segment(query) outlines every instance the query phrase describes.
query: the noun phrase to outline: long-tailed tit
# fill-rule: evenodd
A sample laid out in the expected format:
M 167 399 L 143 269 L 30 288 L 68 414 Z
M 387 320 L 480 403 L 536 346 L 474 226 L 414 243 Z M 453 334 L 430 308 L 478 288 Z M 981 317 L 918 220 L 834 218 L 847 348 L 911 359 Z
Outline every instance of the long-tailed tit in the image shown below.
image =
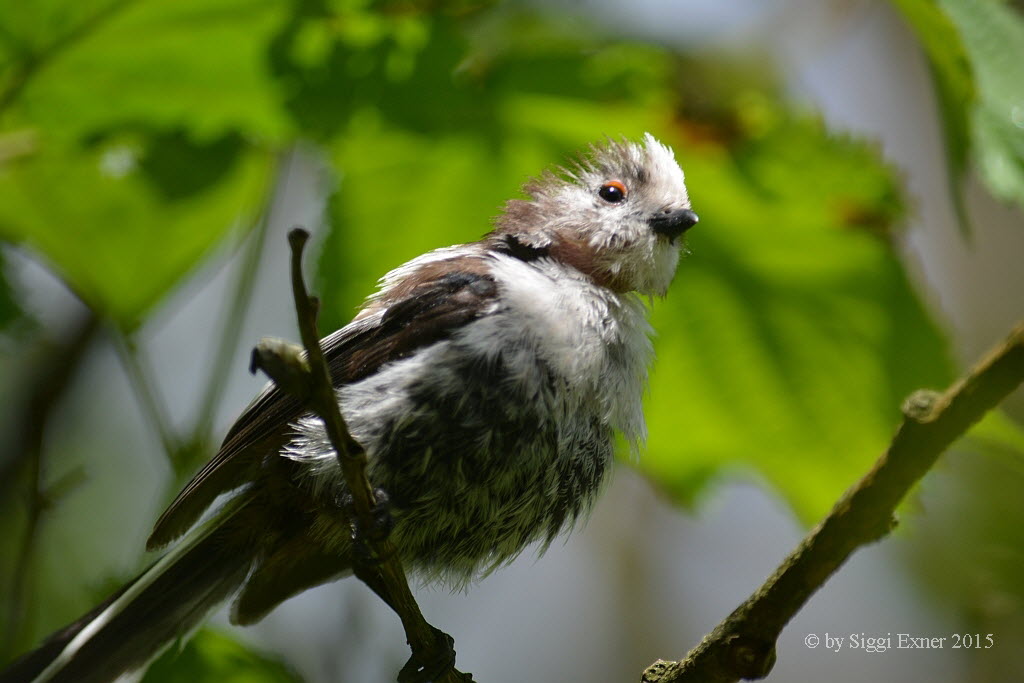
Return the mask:
M 392 538 L 405 563 L 424 578 L 462 584 L 510 560 L 532 542 L 547 543 L 589 510 L 612 463 L 614 434 L 637 446 L 646 436 L 641 401 L 652 352 L 644 298 L 664 295 L 676 270 L 683 233 L 697 222 L 672 151 L 648 135 L 641 144 L 613 141 L 594 147 L 571 168 L 545 174 L 524 186 L 527 198 L 510 200 L 491 231 L 479 241 L 432 251 L 390 271 L 351 323 L 322 340 L 343 414 L 354 438 L 367 452 L 371 482 L 388 494 L 393 524 Z M 269 387 L 244 411 L 211 461 L 193 478 L 158 521 L 148 547 L 178 544 L 137 579 L 8 670 L 0 680 L 88 681 L 106 681 L 144 664 L 167 642 L 192 627 L 214 606 L 235 594 L 230 618 L 236 623 L 250 625 L 293 594 L 352 573 L 351 531 L 337 509 L 346 487 L 320 421 L 275 387 Z M 227 503 L 200 525 L 196 522 L 217 497 L 231 493 Z

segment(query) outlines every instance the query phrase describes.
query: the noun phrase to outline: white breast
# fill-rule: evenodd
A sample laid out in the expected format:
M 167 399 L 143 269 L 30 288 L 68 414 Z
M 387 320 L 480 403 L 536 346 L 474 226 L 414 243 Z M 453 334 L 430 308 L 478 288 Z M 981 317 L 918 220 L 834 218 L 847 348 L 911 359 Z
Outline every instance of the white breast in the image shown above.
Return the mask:
M 499 254 L 494 257 L 491 271 L 501 290 L 501 311 L 495 321 L 503 330 L 489 332 L 484 325 L 475 327 L 481 345 L 506 343 L 510 335 L 526 335 L 549 366 L 565 380 L 570 391 L 578 394 L 581 401 L 598 401 L 604 420 L 636 445 L 646 437 L 641 402 L 647 379 L 647 367 L 652 353 L 645 305 L 634 293 L 620 294 L 596 285 L 577 271 L 545 258 L 529 263 Z

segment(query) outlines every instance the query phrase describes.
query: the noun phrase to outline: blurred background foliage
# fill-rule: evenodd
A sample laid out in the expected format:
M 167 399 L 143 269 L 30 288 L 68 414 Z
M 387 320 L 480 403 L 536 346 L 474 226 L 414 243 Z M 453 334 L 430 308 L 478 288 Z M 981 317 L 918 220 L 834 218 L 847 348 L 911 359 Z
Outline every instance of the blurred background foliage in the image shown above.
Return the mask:
M 912 210 L 901 181 L 872 142 L 830 133 L 817 116 L 788 100 L 766 60 L 705 49 L 684 52 L 648 41 L 623 38 L 571 12 L 510 3 L 329 0 L 113 0 L 88 2 L 0 0 L 0 233 L 6 258 L 37 261 L 84 304 L 74 328 L 36 313 L 31 294 L 0 278 L 8 449 L 2 455 L 1 659 L 11 658 L 114 584 L 84 586 L 31 571 L 41 532 L 69 495 L 90 478 L 90 462 L 72 469 L 43 458 L 44 428 L 78 369 L 72 343 L 114 347 L 178 475 L 167 496 L 210 454 L 218 436 L 212 416 L 225 376 L 241 366 L 231 355 L 250 302 L 275 195 L 288 180 L 284 160 L 297 151 L 318 171 L 323 211 L 315 273 L 324 333 L 343 324 L 382 273 L 424 250 L 477 238 L 523 180 L 604 136 L 636 138 L 648 130 L 676 149 L 701 221 L 667 300 L 653 303 L 658 360 L 646 406 L 651 440 L 635 465 L 666 495 L 687 506 L 708 493 L 710 481 L 751 475 L 779 493 L 807 524 L 820 517 L 882 450 L 899 418 L 899 402 L 918 386 L 942 387 L 954 377 L 947 337 L 914 289 L 897 249 L 901 223 Z M 1024 207 L 1024 24 L 1015 8 L 998 2 L 894 0 L 928 56 L 943 119 L 951 194 L 960 198 L 965 170 L 975 166 L 992 195 Z M 232 253 L 244 262 L 220 323 L 220 360 L 191 422 L 166 418 L 137 340 L 180 289 Z M 163 657 L 145 679 L 288 680 L 295 675 L 206 630 L 176 658 Z M 997 542 L 1010 553 L 962 603 L 979 606 L 994 592 L 1020 605 L 1020 534 Z M 995 416 L 976 431 L 975 448 L 1020 466 L 1021 433 L 1010 419 Z M 948 533 L 966 537 L 1007 519 L 994 512 Z M 972 229 L 959 201 L 964 240 Z M 963 501 L 978 500 L 964 481 Z M 1020 505 L 1005 514 L 1020 524 Z

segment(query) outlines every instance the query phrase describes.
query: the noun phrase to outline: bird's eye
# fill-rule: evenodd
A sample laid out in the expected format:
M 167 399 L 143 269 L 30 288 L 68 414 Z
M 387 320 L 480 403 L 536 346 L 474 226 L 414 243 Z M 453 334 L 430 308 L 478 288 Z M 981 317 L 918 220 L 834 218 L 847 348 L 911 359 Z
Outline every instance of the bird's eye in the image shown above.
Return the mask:
M 617 180 L 613 180 L 605 183 L 601 186 L 598 193 L 601 198 L 610 203 L 618 203 L 624 201 L 627 195 L 627 188 L 623 183 Z

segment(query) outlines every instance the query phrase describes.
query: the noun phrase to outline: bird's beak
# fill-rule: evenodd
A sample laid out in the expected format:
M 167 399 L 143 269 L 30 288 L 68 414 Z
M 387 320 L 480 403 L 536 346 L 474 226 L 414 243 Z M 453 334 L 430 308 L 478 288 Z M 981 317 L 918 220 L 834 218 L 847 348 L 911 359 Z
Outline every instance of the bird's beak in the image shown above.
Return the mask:
M 648 219 L 648 223 L 655 232 L 674 240 L 698 222 L 698 215 L 690 209 L 678 209 L 676 210 L 666 210 L 655 215 Z

